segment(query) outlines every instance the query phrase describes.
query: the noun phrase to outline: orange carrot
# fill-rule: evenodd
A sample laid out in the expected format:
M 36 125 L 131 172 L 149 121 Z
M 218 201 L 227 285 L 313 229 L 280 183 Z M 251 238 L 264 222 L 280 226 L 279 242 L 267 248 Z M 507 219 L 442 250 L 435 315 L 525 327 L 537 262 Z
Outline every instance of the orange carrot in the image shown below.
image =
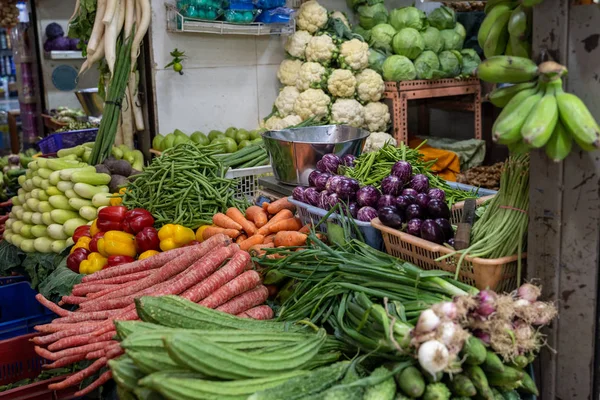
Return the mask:
M 273 243 L 274 241 L 275 234 L 269 234 L 271 235 L 266 236 L 263 242 L 264 244 Z
M 233 239 L 237 238 L 240 234 L 239 230 L 220 228 L 222 227 L 209 227 L 204 230 L 203 235 L 203 239 L 206 240 L 209 238 L 218 234 L 223 234 Z
M 298 231 L 298 232 L 306 234 L 309 234 L 313 224 L 309 223 L 305 225 Z
M 279 247 L 283 246 L 287 247 L 292 246 L 301 246 L 305 244 L 307 239 L 307 235 L 296 231 L 281 231 L 276 234 L 274 242 L 275 247 Z
M 236 239 L 235 243 L 239 245 L 242 242 L 248 238 L 249 237 L 245 234 L 240 234 Z
M 241 250 L 248 251 L 252 246 L 262 244 L 264 240 L 265 236 L 258 234 L 253 236 L 252 236 L 245 240 L 240 243 L 239 244 Z
M 302 222 L 297 218 L 289 218 L 275 223 L 271 225 L 269 229 L 271 233 L 276 233 L 282 231 L 297 231 L 302 228 Z
M 255 224 L 258 229 L 265 225 L 268 221 L 268 216 L 266 212 L 260 207 L 256 206 L 250 206 L 246 211 L 246 218 L 251 221 Z
M 292 203 L 288 202 L 290 201 L 285 197 L 271 203 L 270 204 L 267 209 L 267 211 L 271 214 L 276 214 L 282 210 L 287 209 L 293 212 L 295 212 L 295 207 Z
M 251 236 L 255 234 L 257 230 L 256 226 L 250 221 L 245 218 L 241 211 L 234 207 L 230 207 L 226 212 L 226 215 L 234 221 L 239 224 L 248 236 Z
M 277 222 L 291 218 L 293 218 L 293 214 L 290 210 L 284 209 L 283 209 L 269 220 L 269 222 L 258 230 L 258 234 L 267 235 L 270 233 L 270 227 Z
M 273 248 L 274 246 L 273 242 L 268 244 L 259 244 L 251 246 L 248 250 L 251 254 L 255 252 L 260 254 L 261 253 L 265 251 L 262 249 L 269 248 Z
M 219 227 L 227 229 L 242 230 L 242 225 L 241 225 L 229 217 L 229 216 L 222 213 L 218 213 L 213 216 L 213 223 Z
M 268 212 L 268 208 L 270 203 L 264 202 L 262 204 L 262 208 L 266 214 Z

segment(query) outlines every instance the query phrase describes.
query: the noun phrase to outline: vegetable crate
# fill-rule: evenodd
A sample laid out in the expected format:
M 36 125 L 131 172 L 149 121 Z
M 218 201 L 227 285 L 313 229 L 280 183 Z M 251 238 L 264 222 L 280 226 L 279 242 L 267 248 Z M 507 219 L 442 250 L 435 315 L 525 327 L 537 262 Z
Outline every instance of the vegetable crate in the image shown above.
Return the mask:
M 4 286 L 0 286 L 0 340 L 6 339 L 25 334 L 34 332 L 34 326 L 44 324 L 49 322 L 57 316 L 40 304 L 35 298 L 36 292 L 30 287 L 28 282 L 18 282 L 9 284 Z
M 79 130 L 74 131 L 55 133 L 41 140 L 38 144 L 42 153 L 44 154 L 55 153 L 59 150 L 65 148 L 69 148 L 89 142 L 95 141 L 98 130 L 98 128 L 93 128 L 89 129 Z
M 258 182 L 259 178 L 266 176 L 273 176 L 273 168 L 269 165 L 267 166 L 263 166 L 240 169 L 230 169 L 224 177 L 237 180 L 236 189 L 236 197 L 241 198 L 254 198 L 258 193 L 260 186 Z
M 314 224 L 320 221 L 328 212 L 328 211 L 296 200 L 289 196 L 288 200 L 296 206 L 299 217 L 303 224 L 313 223 Z M 369 223 L 357 220 L 354 220 L 364 238 L 366 244 L 374 248 L 379 250 L 383 248 L 383 241 L 381 232 L 380 232 Z M 334 213 L 330 215 L 330 221 L 333 222 L 338 223 L 339 219 L 345 217 Z M 328 230 L 325 222 L 318 227 L 323 233 Z
M 0 341 L 0 385 L 6 385 L 26 379 L 35 379 L 42 371 L 42 366 L 48 362 L 36 354 L 34 350 L 34 344 L 29 340 L 37 334 L 30 334 L 19 336 L 11 339 Z M 73 395 L 78 389 L 78 387 L 71 387 L 67 389 L 59 391 L 53 391 L 48 389 L 48 385 L 64 379 L 64 377 L 56 377 L 54 378 L 37 382 L 27 385 L 14 388 L 0 393 L 0 400 L 59 400 L 74 399 Z
M 411 263 L 425 270 L 442 270 L 455 274 L 459 255 L 439 261 L 435 260 L 440 257 L 452 253 L 452 249 L 397 230 L 383 225 L 378 218 L 371 221 L 372 226 L 381 232 L 387 253 Z M 509 292 L 517 288 L 517 271 L 519 259 L 517 255 L 494 259 L 488 259 L 466 256 L 460 268 L 459 280 L 480 290 L 489 288 L 498 292 Z M 455 225 L 461 221 L 464 202 L 453 205 L 450 222 Z M 490 198 L 489 196 L 477 200 L 478 206 Z M 526 254 L 523 254 L 521 262 L 525 262 Z

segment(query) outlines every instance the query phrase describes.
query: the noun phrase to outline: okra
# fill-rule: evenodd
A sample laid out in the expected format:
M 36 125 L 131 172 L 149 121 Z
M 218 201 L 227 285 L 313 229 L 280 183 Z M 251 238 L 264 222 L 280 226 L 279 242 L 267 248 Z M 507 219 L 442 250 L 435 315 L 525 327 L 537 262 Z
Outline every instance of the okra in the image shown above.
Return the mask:
M 500 373 L 504 372 L 504 365 L 498 356 L 494 352 L 487 350 L 486 358 L 484 362 L 481 366 L 486 372 L 493 372 Z
M 108 364 L 111 369 L 113 378 L 118 385 L 132 392 L 137 386 L 138 381 L 145 376 L 145 375 L 128 356 L 123 356 L 118 359 L 109 361 Z

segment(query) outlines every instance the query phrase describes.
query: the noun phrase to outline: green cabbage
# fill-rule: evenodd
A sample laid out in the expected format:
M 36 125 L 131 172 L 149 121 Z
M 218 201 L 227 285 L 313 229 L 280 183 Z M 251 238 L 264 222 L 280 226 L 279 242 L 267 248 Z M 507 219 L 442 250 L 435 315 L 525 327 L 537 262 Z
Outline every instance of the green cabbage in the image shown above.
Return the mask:
M 462 65 L 461 74 L 465 76 L 470 76 L 475 75 L 475 71 L 478 66 L 481 62 L 481 60 L 477 52 L 473 49 L 461 49 L 462 61 Z
M 397 30 L 400 30 L 407 27 L 412 28 L 419 30 L 423 29 L 426 18 L 426 16 L 424 12 L 414 7 L 403 7 L 391 11 L 389 20 L 391 25 Z
M 355 25 L 352 30 L 355 33 L 363 37 L 363 39 L 368 43 L 371 37 L 371 31 L 363 28 L 359 25 Z
M 387 23 L 388 19 L 388 11 L 384 4 L 379 3 L 372 5 L 363 5 L 358 8 L 358 17 L 360 26 L 366 29 L 371 29 L 378 24 Z
M 388 52 L 392 52 L 392 40 L 395 34 L 396 34 L 396 30 L 391 25 L 387 24 L 379 24 L 372 28 L 371 33 L 371 38 L 369 42 L 370 46 L 374 48 L 382 50 Z
M 454 29 L 460 36 L 462 39 L 464 41 L 466 37 L 466 30 L 464 26 L 459 22 L 456 22 Z
M 369 68 L 374 70 L 378 73 L 382 75 L 383 71 L 382 67 L 387 57 L 387 55 L 377 50 L 371 48 L 370 50 L 369 48 L 369 58 L 368 56 L 369 64 Z
M 439 59 L 441 70 L 443 71 L 444 77 L 455 77 L 461 74 L 461 64 L 459 58 L 451 51 L 444 51 L 439 54 Z
M 459 34 L 455 31 L 451 29 L 440 30 L 440 36 L 443 43 L 443 50 L 458 50 L 462 49 L 463 44 L 463 40 Z
M 414 62 L 414 64 L 418 79 L 436 79 L 441 77 L 444 75 L 440 68 L 440 63 L 437 55 L 432 51 L 424 51 Z
M 404 28 L 395 35 L 392 42 L 394 53 L 405 56 L 412 60 L 416 59 L 424 49 L 425 45 L 423 39 L 418 31 L 412 28 Z
M 429 27 L 420 33 L 424 41 L 424 49 L 433 51 L 437 54 L 443 50 L 443 42 L 441 38 L 440 32 L 437 28 Z
M 454 29 L 456 22 L 456 15 L 453 9 L 445 6 L 441 6 L 430 13 L 427 18 L 430 25 L 440 30 L 447 29 Z
M 416 77 L 416 71 L 414 66 L 412 62 L 407 57 L 399 55 L 394 55 L 387 58 L 383 64 L 383 76 L 385 81 L 394 81 L 396 82 L 406 80 L 414 80 Z

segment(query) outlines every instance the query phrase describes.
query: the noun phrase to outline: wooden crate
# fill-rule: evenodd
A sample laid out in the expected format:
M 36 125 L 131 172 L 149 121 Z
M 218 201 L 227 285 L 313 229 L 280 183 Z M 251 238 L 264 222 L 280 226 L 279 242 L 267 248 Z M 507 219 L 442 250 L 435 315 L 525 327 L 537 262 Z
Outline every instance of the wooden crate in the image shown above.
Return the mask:
M 449 79 L 404 81 L 398 82 L 385 82 L 384 100 L 390 107 L 393 125 L 391 134 L 399 141 L 408 142 L 408 101 L 424 99 L 440 99 L 431 101 L 429 105 L 421 106 L 419 112 L 420 130 L 427 130 L 429 119 L 427 107 L 444 109 L 456 111 L 469 111 L 474 113 L 474 130 L 476 139 L 482 139 L 481 94 L 481 85 L 479 79 L 471 78 L 463 80 Z M 427 132 L 418 132 L 423 135 Z

